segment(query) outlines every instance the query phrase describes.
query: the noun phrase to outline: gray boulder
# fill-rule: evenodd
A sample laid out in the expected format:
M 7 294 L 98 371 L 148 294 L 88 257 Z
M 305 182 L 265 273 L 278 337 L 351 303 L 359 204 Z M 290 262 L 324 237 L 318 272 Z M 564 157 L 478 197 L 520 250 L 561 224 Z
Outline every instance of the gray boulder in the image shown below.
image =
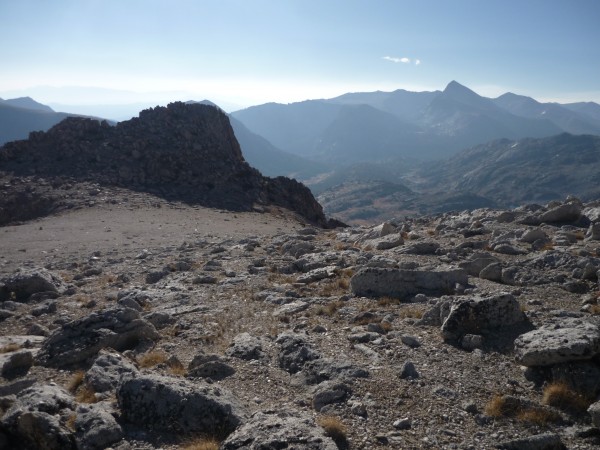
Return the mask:
M 502 267 L 501 263 L 495 262 L 497 263 L 492 263 L 485 267 L 479 274 L 479 278 L 488 280 L 500 283 L 502 280 Z
M 88 405 L 80 405 L 76 411 L 75 429 L 76 431 L 75 435 L 78 449 L 83 450 L 102 450 L 119 441 L 123 438 L 123 432 L 120 426 L 115 419 L 102 404 L 90 404 Z
M 401 254 L 426 255 L 431 255 L 435 254 L 440 247 L 439 243 L 435 242 L 429 242 L 419 242 L 408 245 L 396 251 Z
M 368 244 L 372 245 L 375 249 L 380 250 L 385 250 L 394 248 L 399 246 L 403 244 L 404 240 L 401 234 L 393 233 L 395 234 L 390 234 L 383 237 L 367 241 Z
M 596 428 L 600 428 L 600 400 L 594 403 L 589 407 L 587 411 L 590 415 L 591 417 L 592 423 Z
M 101 352 L 85 375 L 85 383 L 89 386 L 96 392 L 100 393 L 115 390 L 124 376 L 137 374 L 138 370 L 132 362 L 115 351 L 103 350 Z
M 590 224 L 589 228 L 586 234 L 586 239 L 589 240 L 600 240 L 600 222 L 596 222 L 598 223 L 594 223 Z
M 81 363 L 94 356 L 103 348 L 112 348 L 119 351 L 135 348 L 141 341 L 157 341 L 160 336 L 153 325 L 141 318 L 138 311 L 127 308 L 121 309 L 117 308 L 95 313 L 85 317 L 66 324 L 54 332 L 45 340 L 37 357 L 38 364 L 45 366 L 62 368 Z
M 578 221 L 582 214 L 582 207 L 580 203 L 574 202 L 570 202 L 555 207 L 541 214 L 539 218 L 540 223 L 566 223 Z
M 265 354 L 262 349 L 262 343 L 260 339 L 250 335 L 249 333 L 241 333 L 235 337 L 230 347 L 226 350 L 225 355 L 245 360 L 257 360 L 265 357 Z
M 539 240 L 545 241 L 549 240 L 548 236 L 545 231 L 539 228 L 531 228 L 533 229 L 526 230 L 521 237 L 519 241 L 531 244 Z
M 296 411 L 279 410 L 273 411 L 257 412 L 243 425 L 234 432 L 222 443 L 221 450 L 293 449 L 298 450 L 338 450 L 337 446 L 331 438 L 326 436 L 322 428 L 318 427 L 310 416 Z
M 315 390 L 312 401 L 313 407 L 316 411 L 321 411 L 322 408 L 330 404 L 343 402 L 348 399 L 352 392 L 349 386 L 342 382 L 327 381 L 318 385 Z
M 516 439 L 500 443 L 496 445 L 496 449 L 507 450 L 565 450 L 566 448 L 562 442 L 559 435 L 550 433 L 545 433 Z
M 307 341 L 303 336 L 294 333 L 284 332 L 278 336 L 275 342 L 280 346 L 278 361 L 281 368 L 293 374 L 298 372 L 302 369 L 306 362 L 321 358 L 320 354 L 310 347 Z
M 477 298 L 466 300 L 459 300 L 453 304 L 448 315 L 442 325 L 441 330 L 443 338 L 449 340 L 455 340 L 467 334 L 484 334 L 488 331 L 521 323 L 526 320 L 518 302 L 511 294 L 505 293 L 483 298 Z
M 550 324 L 524 334 L 518 337 L 514 342 L 515 356 L 518 363 L 527 366 L 546 366 L 565 362 L 581 360 L 588 360 L 600 353 L 600 326 L 581 319 L 565 318 L 558 324 Z
M 474 254 L 467 260 L 459 263 L 459 267 L 465 270 L 471 276 L 477 277 L 483 269 L 491 264 L 501 262 L 498 258 L 487 253 L 479 252 Z
M 18 301 L 26 301 L 34 294 L 47 292 L 57 294 L 63 287 L 63 283 L 60 278 L 45 269 L 21 269 L 20 271 L 4 279 L 0 285 L 0 301 L 8 300 L 13 296 Z
M 7 433 L 10 446 L 7 448 L 31 448 L 47 450 L 66 450 L 75 449 L 75 441 L 72 433 L 65 425 L 66 418 L 73 411 L 75 404 L 73 397 L 68 393 L 59 387 L 47 385 L 43 386 L 37 385 L 22 391 L 16 401 L 8 410 L 3 417 L 1 423 L 3 430 Z
M 359 270 L 351 279 L 351 290 L 356 296 L 375 297 L 381 297 L 386 296 L 403 299 L 408 299 L 416 294 L 435 295 L 454 293 L 457 284 L 466 285 L 468 280 L 466 272 L 462 269 L 443 267 L 430 270 L 417 270 L 374 268 L 367 267 Z
M 302 370 L 296 376 L 302 379 L 303 383 L 311 385 L 318 384 L 324 381 L 351 378 L 368 378 L 369 372 L 347 361 L 339 361 L 328 358 L 320 358 L 306 362 L 303 366 Z
M 0 355 L 0 368 L 1 375 L 5 378 L 10 379 L 25 375 L 33 364 L 33 356 L 32 351 L 23 349 L 8 354 Z
M 221 357 L 215 354 L 198 353 L 193 359 L 188 366 L 188 377 L 197 378 L 209 378 L 213 380 L 221 380 L 234 374 L 236 370 L 231 366 Z
M 123 420 L 154 430 L 164 430 L 187 433 L 210 433 L 220 429 L 225 433 L 229 433 L 239 426 L 246 417 L 246 412 L 236 399 L 226 390 L 196 381 L 195 383 L 178 378 L 153 375 L 143 375 L 136 378 L 125 379 L 117 390 L 117 400 L 122 413 Z

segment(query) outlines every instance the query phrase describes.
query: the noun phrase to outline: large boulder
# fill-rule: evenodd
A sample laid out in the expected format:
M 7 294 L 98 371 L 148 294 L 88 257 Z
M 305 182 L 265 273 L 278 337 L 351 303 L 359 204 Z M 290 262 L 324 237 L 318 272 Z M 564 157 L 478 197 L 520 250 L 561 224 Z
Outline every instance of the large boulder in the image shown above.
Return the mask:
M 107 350 L 102 350 L 90 368 L 85 375 L 85 383 L 92 388 L 95 392 L 100 393 L 115 390 L 124 376 L 137 374 L 138 370 L 134 364 L 126 358 L 116 352 Z
M 75 429 L 76 431 L 75 435 L 77 443 L 79 449 L 100 450 L 105 449 L 111 445 L 121 440 L 123 436 L 123 432 L 121 427 L 113 416 L 102 404 L 91 404 L 89 405 L 80 405 L 76 411 Z
M 452 340 L 458 339 L 466 334 L 484 334 L 489 331 L 500 328 L 514 325 L 523 322 L 526 318 L 520 307 L 519 303 L 511 294 L 505 293 L 482 298 L 476 298 L 456 301 L 451 307 L 448 315 L 443 322 L 441 329 L 443 339 Z
M 559 323 L 545 325 L 540 328 L 521 335 L 514 341 L 515 356 L 518 363 L 527 366 L 547 366 L 565 362 L 581 360 L 588 360 L 600 353 L 600 326 L 582 319 L 565 318 Z
M 555 207 L 543 213 L 539 217 L 540 223 L 567 223 L 576 221 L 582 216 L 582 204 L 575 202 L 570 202 Z
M 122 413 L 123 420 L 154 430 L 163 430 L 187 433 L 211 433 L 217 430 L 221 430 L 225 433 L 229 433 L 239 426 L 248 415 L 239 402 L 227 391 L 221 388 L 197 381 L 193 382 L 177 378 L 154 375 L 144 375 L 134 378 L 126 378 L 117 389 L 117 400 Z
M 440 295 L 454 293 L 457 284 L 467 285 L 467 272 L 462 269 L 444 267 L 428 270 L 414 270 L 367 267 L 359 270 L 351 279 L 351 290 L 356 296 L 375 297 L 387 296 L 402 299 L 406 299 L 420 293 L 427 295 Z
M 75 404 L 73 397 L 67 392 L 57 386 L 43 385 L 36 385 L 21 392 L 15 403 L 11 406 L 2 418 L 1 427 L 8 436 L 9 448 L 14 448 L 50 450 L 68 450 L 76 448 L 75 440 L 72 432 L 66 427 L 66 419 L 73 411 Z
M 0 285 L 0 301 L 8 300 L 12 297 L 18 301 L 27 301 L 33 294 L 44 293 L 58 294 L 59 290 L 63 288 L 63 283 L 61 279 L 47 270 L 38 268 L 34 269 L 22 269 L 14 274 L 4 279 Z
M 82 363 L 90 358 L 95 357 L 102 348 L 112 348 L 119 351 L 135 348 L 142 341 L 153 341 L 158 340 L 160 336 L 153 325 L 141 318 L 138 311 L 128 308 L 117 308 L 91 314 L 83 318 L 67 323 L 50 335 L 44 342 L 36 358 L 39 365 L 62 368 Z
M 310 416 L 302 413 L 283 410 L 284 411 L 268 411 L 255 413 L 249 420 L 226 439 L 221 446 L 222 450 L 276 449 L 315 450 L 338 450 L 337 446 L 332 439 L 326 436 L 322 428 L 318 427 Z

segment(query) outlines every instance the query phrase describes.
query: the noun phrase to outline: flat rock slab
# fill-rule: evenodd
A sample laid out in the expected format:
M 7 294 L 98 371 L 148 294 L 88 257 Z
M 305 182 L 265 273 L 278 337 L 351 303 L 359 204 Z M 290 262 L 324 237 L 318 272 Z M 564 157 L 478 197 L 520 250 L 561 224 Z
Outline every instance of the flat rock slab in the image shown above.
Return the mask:
M 565 362 L 590 359 L 600 353 L 600 326 L 581 319 L 565 319 L 559 324 L 546 325 L 536 330 L 523 334 L 516 339 L 514 345 L 516 359 L 518 363 L 527 366 L 547 366 Z
M 466 270 L 455 268 L 438 268 L 430 270 L 414 270 L 367 267 L 359 270 L 351 279 L 351 289 L 354 295 L 368 297 L 382 297 L 386 296 L 395 298 L 406 299 L 420 293 L 427 295 L 441 295 L 454 293 L 457 284 L 466 285 L 468 280 Z

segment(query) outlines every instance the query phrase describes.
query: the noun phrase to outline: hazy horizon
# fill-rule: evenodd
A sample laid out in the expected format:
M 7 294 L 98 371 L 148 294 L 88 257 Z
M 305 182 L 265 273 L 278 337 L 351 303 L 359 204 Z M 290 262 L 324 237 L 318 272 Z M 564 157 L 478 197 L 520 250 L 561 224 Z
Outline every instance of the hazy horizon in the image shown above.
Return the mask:
M 26 0 L 0 3 L 0 16 L 4 18 L 0 39 L 15 44 L 0 47 L 3 75 L 0 81 L 0 98 L 29 96 L 45 104 L 82 108 L 100 105 L 138 105 L 153 105 L 177 101 L 210 99 L 227 111 L 270 102 L 289 103 L 308 99 L 329 98 L 349 92 L 392 91 L 402 88 L 411 91 L 441 90 L 453 79 L 486 97 L 496 97 L 508 91 L 540 100 L 563 103 L 593 101 L 599 103 L 600 43 L 600 3 L 593 0 L 570 1 L 514 0 L 493 1 L 457 0 L 452 2 L 383 0 L 369 3 L 357 0 L 271 2 L 267 0 L 143 0 L 58 0 L 54 2 Z

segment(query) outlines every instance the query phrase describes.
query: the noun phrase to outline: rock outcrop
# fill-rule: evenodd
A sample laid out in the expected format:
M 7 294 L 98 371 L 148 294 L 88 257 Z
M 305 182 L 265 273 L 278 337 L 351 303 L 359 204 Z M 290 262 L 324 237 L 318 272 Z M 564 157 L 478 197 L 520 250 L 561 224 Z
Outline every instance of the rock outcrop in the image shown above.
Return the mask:
M 0 170 L 20 175 L 34 175 L 46 178 L 69 177 L 150 192 L 168 198 L 186 201 L 208 206 L 240 211 L 251 210 L 256 206 L 276 205 L 296 212 L 310 222 L 324 227 L 327 223 L 321 207 L 306 187 L 298 182 L 284 177 L 270 178 L 263 176 L 245 161 L 226 114 L 214 106 L 176 102 L 164 107 L 157 107 L 139 112 L 139 117 L 110 126 L 107 122 L 81 118 L 67 118 L 46 132 L 32 132 L 28 140 L 10 142 L 0 149 Z M 18 200 L 7 195 L 9 203 L 0 205 L 9 214 Z M 52 206 L 42 202 L 40 209 L 52 210 Z M 36 215 L 33 211 L 25 219 Z M 24 220 L 20 216 L 12 220 Z

